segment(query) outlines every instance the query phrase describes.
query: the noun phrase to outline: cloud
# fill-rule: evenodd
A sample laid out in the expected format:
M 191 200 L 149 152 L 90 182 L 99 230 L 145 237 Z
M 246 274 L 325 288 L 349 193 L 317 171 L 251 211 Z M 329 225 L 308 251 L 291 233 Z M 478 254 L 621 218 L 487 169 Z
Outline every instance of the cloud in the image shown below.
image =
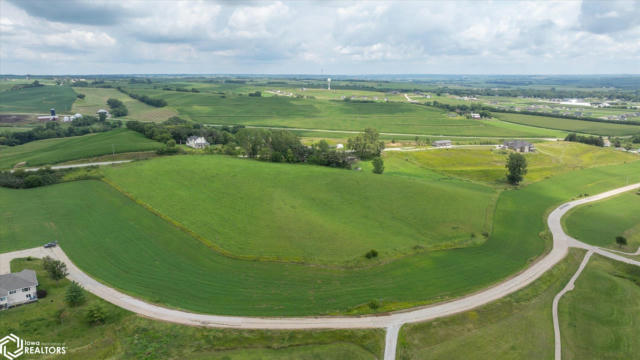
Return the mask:
M 580 21 L 580 27 L 585 30 L 597 34 L 605 34 L 618 32 L 640 27 L 640 2 L 636 1 L 608 1 L 604 2 L 584 1 L 581 6 Z
M 51 21 L 73 24 L 98 25 L 113 25 L 121 22 L 128 18 L 137 16 L 137 12 L 122 6 L 118 2 L 114 1 L 67 0 L 61 1 L 39 0 L 7 0 L 7 1 L 24 10 L 30 15 Z

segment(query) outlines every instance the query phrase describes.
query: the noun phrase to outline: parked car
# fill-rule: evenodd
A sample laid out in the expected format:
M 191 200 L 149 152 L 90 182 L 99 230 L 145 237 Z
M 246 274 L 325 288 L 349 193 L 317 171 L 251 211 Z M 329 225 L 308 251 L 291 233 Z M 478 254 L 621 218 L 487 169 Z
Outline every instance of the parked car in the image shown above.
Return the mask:
M 49 242 L 44 245 L 44 248 L 50 248 L 55 247 L 57 246 L 57 242 Z

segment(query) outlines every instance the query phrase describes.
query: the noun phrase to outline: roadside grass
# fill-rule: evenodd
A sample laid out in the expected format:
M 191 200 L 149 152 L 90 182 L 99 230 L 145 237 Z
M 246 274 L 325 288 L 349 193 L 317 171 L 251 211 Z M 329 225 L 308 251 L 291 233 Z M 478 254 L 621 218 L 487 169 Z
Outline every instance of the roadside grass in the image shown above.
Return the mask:
M 236 260 L 223 256 L 102 182 L 96 181 L 80 181 L 33 189 L 15 190 L 0 188 L 0 252 L 40 246 L 45 242 L 57 240 L 75 264 L 93 277 L 123 291 L 150 301 L 192 311 L 230 315 L 283 316 L 350 313 L 357 314 L 390 311 L 449 299 L 485 288 L 523 269 L 549 247 L 550 239 L 546 230 L 546 215 L 554 206 L 585 193 L 594 194 L 640 180 L 640 161 L 628 164 L 577 170 L 517 189 L 502 192 L 496 204 L 491 236 L 482 245 L 452 250 L 424 252 L 367 268 L 355 269 L 328 269 L 322 267 L 269 262 Z M 140 182 L 153 183 L 157 179 L 136 173 Z M 366 305 L 374 300 L 381 305 L 375 309 Z M 244 204 L 258 206 L 249 197 Z M 170 191 L 186 191 L 178 186 Z M 246 226 L 252 226 L 251 218 L 247 218 Z
M 563 359 L 636 359 L 640 351 L 640 285 L 640 267 L 621 263 L 607 259 L 595 254 L 576 282 L 574 290 L 564 295 L 559 304 L 559 316 L 563 348 L 562 355 Z
M 577 269 L 584 255 L 584 251 L 572 249 L 565 259 L 529 286 L 504 298 L 470 311 L 448 317 L 427 322 L 406 325 L 401 329 L 398 341 L 397 360 L 421 359 L 553 359 L 554 347 L 554 337 L 551 311 L 553 298 L 566 284 Z
M 163 146 L 162 144 L 146 138 L 140 134 L 123 128 L 104 132 L 73 137 L 45 139 L 24 144 L 0 149 L 0 169 L 12 168 L 15 164 L 25 161 L 27 166 L 34 166 L 57 163 L 103 155 L 110 154 L 114 151 L 117 153 L 154 150 Z
M 371 359 L 381 358 L 384 349 L 384 331 L 375 329 L 351 330 L 318 330 L 300 331 L 216 329 L 186 326 L 147 319 L 122 309 L 86 292 L 87 302 L 78 307 L 69 307 L 64 301 L 65 293 L 70 283 L 67 279 L 52 281 L 42 267 L 42 261 L 35 259 L 29 260 L 25 258 L 12 261 L 12 270 L 33 269 L 37 271 L 40 289 L 47 289 L 47 297 L 34 303 L 10 309 L 0 313 L 0 331 L 4 334 L 13 333 L 28 341 L 53 342 L 65 343 L 68 348 L 64 359 L 102 359 L 106 358 L 149 359 L 171 358 L 200 359 Z M 87 308 L 100 305 L 107 313 L 106 324 L 91 326 L 85 319 Z
M 503 121 L 519 124 L 544 128 L 562 130 L 568 132 L 582 133 L 607 136 L 616 136 L 640 134 L 640 126 L 636 125 L 630 125 L 602 122 L 567 119 L 542 116 L 507 113 L 499 113 L 495 112 L 493 116 Z
M 50 108 L 55 108 L 57 113 L 69 112 L 76 97 L 76 94 L 71 87 L 65 86 L 42 86 L 42 87 L 19 89 L 21 90 L 6 90 L 0 92 L 0 113 L 35 113 L 44 115 L 48 115 Z
M 628 192 L 615 197 L 584 205 L 571 210 L 563 219 L 563 226 L 569 235 L 579 240 L 592 245 L 628 252 L 635 252 L 640 245 L 640 196 L 636 191 Z M 615 240 L 616 236 L 624 236 L 628 242 L 627 246 L 618 246 Z
M 103 109 L 110 110 L 106 102 L 110 98 L 115 98 L 122 101 L 128 109 L 129 113 L 126 117 L 118 118 L 124 120 L 130 119 L 133 120 L 160 122 L 167 120 L 170 117 L 178 114 L 174 109 L 167 107 L 156 108 L 134 99 L 123 93 L 113 88 L 76 88 L 77 92 L 86 95 L 85 99 L 78 99 L 73 103 L 72 112 L 95 115 L 98 109 Z
M 221 156 L 176 156 L 104 169 L 107 179 L 136 199 L 194 232 L 222 253 L 247 259 L 267 259 L 322 264 L 372 264 L 363 254 L 375 248 L 383 261 L 420 251 L 477 245 L 485 240 L 481 234 L 488 231 L 491 221 L 491 211 L 498 193 L 489 187 L 431 174 L 429 181 L 416 182 L 412 179 L 374 175 L 369 172 L 358 172 L 317 166 L 267 163 Z M 141 178 L 155 179 L 153 182 L 140 182 Z
M 485 148 L 442 149 L 414 152 L 385 152 L 385 159 L 390 167 L 387 172 L 392 173 L 394 165 L 401 162 L 409 163 L 421 168 L 434 170 L 449 175 L 471 180 L 497 185 L 502 185 L 506 184 L 505 176 L 506 172 L 505 165 L 509 151 L 483 147 Z M 559 174 L 590 167 L 621 164 L 640 160 L 640 156 L 624 152 L 576 143 L 560 142 L 546 142 L 536 144 L 537 152 L 524 154 L 528 161 L 528 172 L 525 176 L 524 184 L 528 184 L 546 179 Z

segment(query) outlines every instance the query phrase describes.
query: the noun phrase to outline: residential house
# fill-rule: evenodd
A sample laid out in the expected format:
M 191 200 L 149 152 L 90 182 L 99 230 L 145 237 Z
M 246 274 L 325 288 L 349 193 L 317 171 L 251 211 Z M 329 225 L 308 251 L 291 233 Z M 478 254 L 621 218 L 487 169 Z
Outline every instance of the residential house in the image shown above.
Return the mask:
M 450 148 L 452 147 L 452 143 L 451 140 L 437 140 L 432 143 L 432 146 L 440 148 Z
M 26 303 L 32 302 L 37 300 L 36 289 L 38 283 L 35 271 L 26 269 L 20 272 L 0 275 L 0 309 L 4 309 Z
M 204 137 L 198 136 L 191 136 L 187 138 L 187 140 L 186 145 L 193 148 L 198 149 L 202 149 L 208 147 L 210 144 L 206 141 Z
M 536 151 L 534 145 L 526 141 L 520 140 L 510 140 L 508 141 L 504 141 L 504 147 L 515 151 L 525 153 L 532 152 Z
M 472 113 L 470 114 L 472 119 L 480 119 L 481 117 L 482 116 L 478 113 Z

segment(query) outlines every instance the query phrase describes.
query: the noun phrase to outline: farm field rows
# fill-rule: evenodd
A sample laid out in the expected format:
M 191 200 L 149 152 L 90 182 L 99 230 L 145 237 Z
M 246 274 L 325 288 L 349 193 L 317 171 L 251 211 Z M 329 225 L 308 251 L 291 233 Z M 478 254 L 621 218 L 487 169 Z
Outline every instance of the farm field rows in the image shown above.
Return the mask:
M 568 119 L 540 116 L 509 113 L 495 113 L 494 116 L 500 120 L 525 125 L 549 129 L 555 129 L 570 132 L 582 133 L 607 136 L 619 136 L 640 134 L 640 126 L 636 125 L 630 125 L 611 123 Z
M 268 262 L 235 260 L 221 255 L 105 184 L 97 181 L 80 181 L 27 190 L 0 189 L 0 217 L 4 223 L 0 230 L 0 252 L 37 246 L 45 239 L 58 240 L 72 260 L 85 272 L 116 288 L 151 301 L 193 311 L 221 314 L 248 315 L 303 315 L 337 313 L 359 313 L 375 311 L 366 305 L 375 300 L 380 304 L 376 311 L 399 309 L 458 296 L 488 286 L 523 268 L 548 246 L 544 236 L 546 210 L 582 193 L 596 193 L 623 185 L 628 181 L 640 181 L 640 162 L 587 169 L 560 175 L 514 190 L 503 192 L 497 202 L 491 236 L 482 245 L 447 251 L 425 252 L 368 268 L 345 270 Z M 256 205 L 249 199 L 245 199 L 247 206 Z
M 146 138 L 140 134 L 126 129 L 116 129 L 111 131 L 72 137 L 45 139 L 11 147 L 0 148 L 0 169 L 12 168 L 15 164 L 25 161 L 27 166 L 34 166 L 46 164 L 52 164 L 102 155 L 110 154 L 114 151 L 118 153 L 126 152 L 154 150 L 160 148 L 162 144 Z
M 72 88 L 67 86 L 44 86 L 40 87 L 28 88 L 17 90 L 9 90 L 0 91 L 0 112 L 5 113 L 32 113 L 48 115 L 50 108 L 54 108 L 60 113 L 70 111 L 73 103 L 76 98 L 76 94 Z

